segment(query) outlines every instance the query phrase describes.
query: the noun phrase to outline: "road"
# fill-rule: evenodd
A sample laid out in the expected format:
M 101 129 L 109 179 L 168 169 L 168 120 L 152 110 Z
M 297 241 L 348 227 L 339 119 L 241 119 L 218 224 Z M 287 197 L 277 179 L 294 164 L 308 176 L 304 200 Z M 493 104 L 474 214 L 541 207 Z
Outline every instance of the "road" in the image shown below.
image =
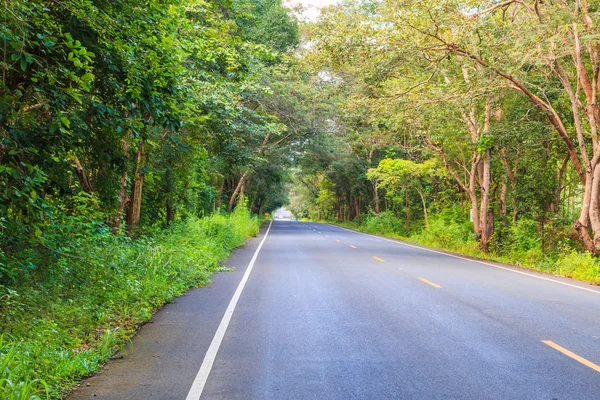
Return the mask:
M 600 399 L 600 288 L 560 278 L 473 261 L 323 224 L 274 220 L 266 237 L 268 225 L 245 247 L 235 252 L 226 264 L 236 269 L 216 275 L 212 286 L 193 290 L 156 314 L 152 323 L 144 326 L 122 358 L 109 363 L 101 373 L 87 380 L 70 399 L 199 399 L 282 399 Z

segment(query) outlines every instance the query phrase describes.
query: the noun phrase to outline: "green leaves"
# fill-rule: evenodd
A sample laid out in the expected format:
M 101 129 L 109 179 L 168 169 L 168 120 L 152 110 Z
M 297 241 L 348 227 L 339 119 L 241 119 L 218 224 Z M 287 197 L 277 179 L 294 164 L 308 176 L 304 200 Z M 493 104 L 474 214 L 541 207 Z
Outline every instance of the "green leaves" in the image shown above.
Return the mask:
M 492 135 L 488 134 L 484 134 L 480 136 L 475 145 L 478 152 L 482 153 L 489 149 L 491 149 L 494 143 L 494 138 Z
M 87 82 L 85 83 L 92 81 L 94 79 L 94 75 L 91 73 L 89 72 L 85 74 L 80 78 L 83 82 Z

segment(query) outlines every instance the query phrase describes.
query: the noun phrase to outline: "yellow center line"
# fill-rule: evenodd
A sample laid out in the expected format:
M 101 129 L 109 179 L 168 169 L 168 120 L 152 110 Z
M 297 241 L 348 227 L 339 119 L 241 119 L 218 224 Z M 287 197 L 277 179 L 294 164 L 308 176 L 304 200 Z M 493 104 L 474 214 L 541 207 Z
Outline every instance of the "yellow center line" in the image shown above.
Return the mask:
M 384 262 L 384 260 L 376 256 L 373 256 L 374 259 L 381 262 Z
M 441 288 L 443 287 L 430 281 L 426 279 L 420 277 L 419 280 L 432 286 L 436 288 Z
M 581 357 L 574 353 L 549 340 L 542 340 L 543 343 L 568 356 L 590 368 L 600 373 L 600 367 L 592 362 L 582 357 Z
M 330 236 L 329 235 L 325 235 L 325 237 L 330 238 Z
M 350 245 L 348 246 L 354 249 L 358 248 L 357 247 L 353 245 Z
M 340 242 L 340 240 L 339 239 L 335 239 L 336 242 Z
M 319 231 L 318 233 L 320 234 L 323 233 Z

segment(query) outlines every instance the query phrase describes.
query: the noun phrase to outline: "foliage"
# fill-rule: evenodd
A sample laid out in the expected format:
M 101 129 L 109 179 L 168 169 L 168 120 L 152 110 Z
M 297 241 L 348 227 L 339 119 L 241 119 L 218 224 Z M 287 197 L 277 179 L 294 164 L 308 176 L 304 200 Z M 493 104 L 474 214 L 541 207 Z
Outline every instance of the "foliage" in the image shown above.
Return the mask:
M 0 324 L 3 328 L 0 345 L 0 398 L 7 399 L 45 397 L 46 390 L 51 398 L 59 398 L 82 377 L 92 373 L 113 354 L 115 348 L 126 342 L 140 324 L 150 319 L 154 311 L 191 287 L 205 284 L 231 250 L 258 232 L 259 220 L 252 216 L 243 208 L 238 208 L 230 215 L 219 214 L 201 219 L 191 218 L 151 237 L 142 237 L 135 241 L 113 235 L 106 229 L 91 236 L 84 236 L 64 250 L 50 265 L 45 279 L 15 287 L 0 286 Z M 86 229 L 86 221 L 70 221 L 70 227 Z M 69 231 L 59 234 L 69 236 Z
M 346 1 L 326 9 L 317 21 L 304 27 L 308 43 L 300 61 L 305 71 L 321 79 L 319 89 L 337 109 L 328 128 L 319 133 L 318 145 L 303 148 L 294 173 L 291 208 L 299 215 L 316 219 L 320 213 L 330 217 L 333 211 L 324 209 L 318 197 L 325 191 L 336 194 L 336 223 L 351 223 L 377 233 L 400 234 L 428 245 L 556 272 L 557 259 L 575 250 L 600 255 L 600 205 L 597 194 L 600 186 L 600 155 L 596 144 L 600 118 L 597 94 L 599 61 L 598 50 L 598 8 L 587 1 L 575 6 L 554 2 L 514 1 L 365 1 Z M 595 270 L 583 256 L 571 258 L 585 271 Z
M 241 208 L 228 215 L 222 211 L 239 203 L 246 204 L 255 212 L 270 211 L 287 201 L 285 186 L 291 156 L 287 150 L 299 129 L 290 132 L 280 111 L 295 97 L 271 88 L 289 88 L 281 71 L 289 70 L 288 55 L 298 44 L 298 22 L 279 0 L 207 2 L 200 0 L 106 2 L 89 0 L 50 2 L 38 0 L 14 0 L 3 3 L 0 30 L 2 42 L 0 97 L 0 359 L 0 398 L 24 398 L 40 396 L 60 397 L 78 378 L 92 372 L 158 307 L 191 286 L 203 284 L 229 251 L 257 231 L 257 221 Z

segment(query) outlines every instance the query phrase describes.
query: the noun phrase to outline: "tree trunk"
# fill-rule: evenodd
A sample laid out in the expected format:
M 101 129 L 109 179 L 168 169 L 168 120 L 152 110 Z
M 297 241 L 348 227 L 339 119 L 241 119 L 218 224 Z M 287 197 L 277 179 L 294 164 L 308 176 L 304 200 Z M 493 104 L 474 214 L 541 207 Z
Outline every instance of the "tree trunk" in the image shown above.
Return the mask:
M 119 180 L 120 182 L 120 188 L 118 198 L 119 203 L 117 209 L 113 215 L 109 219 L 109 225 L 112 229 L 113 234 L 117 234 L 120 229 L 122 221 L 123 213 L 128 205 L 129 199 L 127 191 L 128 177 L 127 165 L 126 164 Z M 126 139 L 122 139 L 122 145 L 125 157 L 128 159 L 130 155 L 129 152 L 129 143 Z
M 127 193 L 128 175 L 127 171 L 124 171 L 120 179 L 120 188 L 118 196 L 119 204 L 117 209 L 113 215 L 109 219 L 109 225 L 112 229 L 113 234 L 117 234 L 120 229 L 122 220 L 123 213 L 128 205 L 129 199 Z
M 229 201 L 228 208 L 228 210 L 230 213 L 235 205 L 236 199 L 240 191 L 244 185 L 244 183 L 250 173 L 247 171 L 242 174 L 242 175 L 236 186 L 234 191 Z
M 245 188 L 247 181 L 246 179 L 242 184 L 240 188 L 239 197 L 239 202 L 242 204 L 244 204 L 245 192 Z
M 361 223 L 360 206 L 360 200 L 357 196 L 354 201 L 356 215 L 358 227 Z
M 93 189 L 86 172 L 85 171 L 80 161 L 76 155 L 73 155 L 76 169 L 76 173 L 78 177 L 82 187 L 85 192 L 89 194 L 93 192 Z
M 491 182 L 491 174 L 490 170 L 491 162 L 490 149 L 486 149 L 483 159 L 483 169 L 481 187 L 480 222 L 480 247 L 483 252 L 488 252 L 489 241 L 492 233 L 488 231 L 490 225 L 488 221 L 489 217 L 489 193 Z
M 569 162 L 569 157 L 566 157 L 561 166 L 557 172 L 557 183 L 556 190 L 551 209 L 552 212 L 557 213 L 561 211 L 561 201 L 563 186 L 564 175 Z
M 134 234 L 139 225 L 141 213 L 142 194 L 144 178 L 143 170 L 144 150 L 144 142 L 141 142 L 138 146 L 136 161 L 136 171 L 132 185 L 130 195 L 129 205 L 126 219 L 127 229 L 130 236 Z
M 374 210 L 376 214 L 379 214 L 380 212 L 380 204 L 378 190 L 378 181 L 376 178 L 373 182 L 374 196 Z
M 424 221 L 425 225 L 425 229 L 427 229 L 429 228 L 428 219 L 426 202 L 423 194 L 422 191 L 417 189 L 417 191 L 420 196 L 422 202 Z
M 409 212 L 409 205 L 408 192 L 408 188 L 405 188 L 405 229 L 407 233 L 409 230 L 410 217 Z
M 600 193 L 600 164 L 597 164 L 594 169 L 594 172 L 592 176 L 592 181 L 589 216 L 592 230 L 594 234 L 593 245 L 596 252 L 600 249 L 600 219 L 599 204 L 598 200 Z

